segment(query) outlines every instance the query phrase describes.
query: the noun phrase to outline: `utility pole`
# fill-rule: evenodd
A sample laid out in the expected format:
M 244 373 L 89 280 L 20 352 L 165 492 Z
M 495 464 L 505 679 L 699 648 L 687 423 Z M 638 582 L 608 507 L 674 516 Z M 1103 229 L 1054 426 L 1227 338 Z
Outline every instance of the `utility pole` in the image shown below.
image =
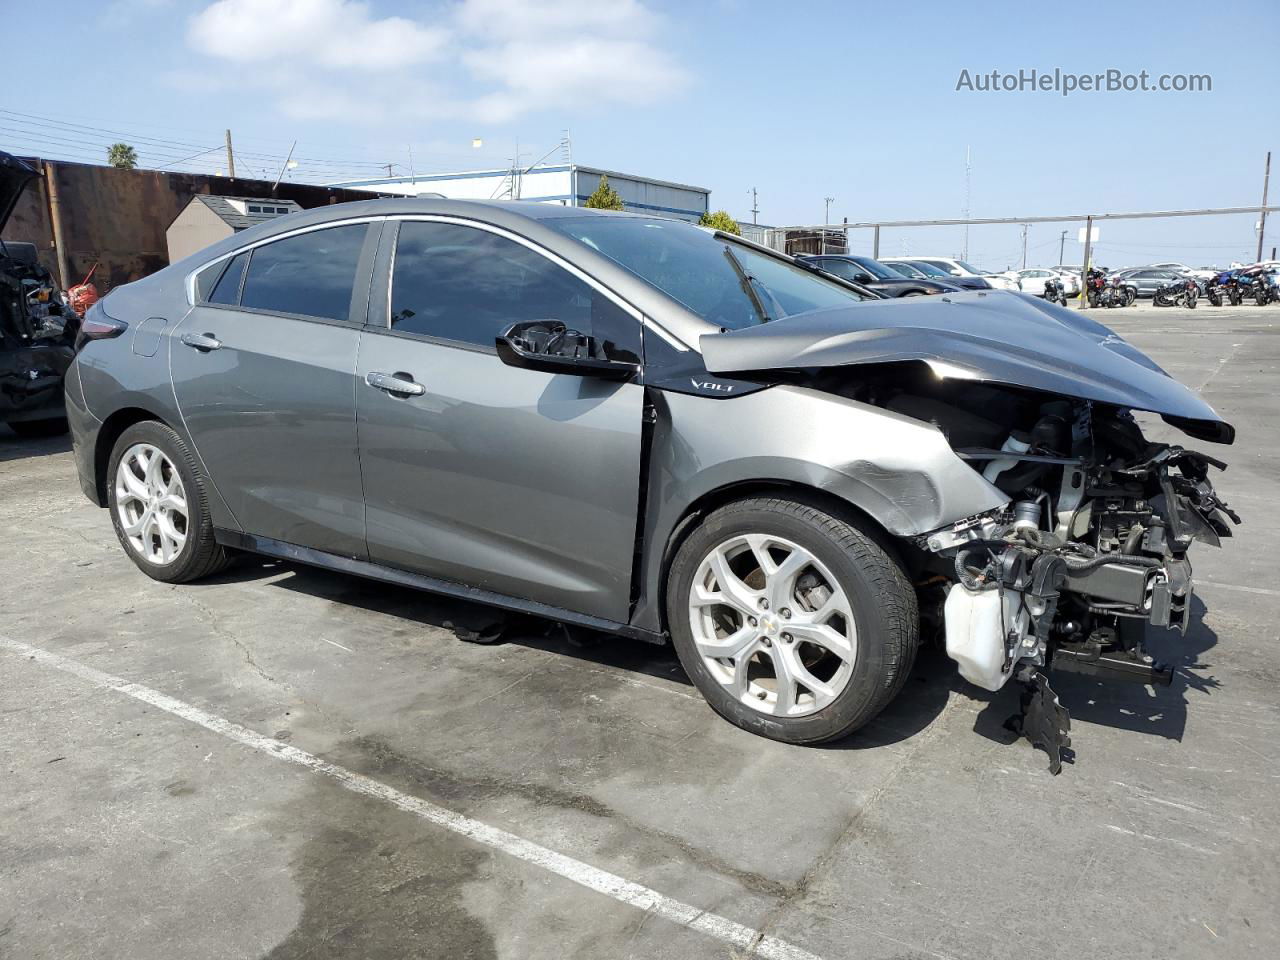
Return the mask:
M 880 251 L 880 225 L 876 224 L 874 227 L 873 236 L 873 259 L 879 259 Z
M 751 191 L 753 199 L 753 204 L 751 210 L 753 217 L 753 225 L 758 224 L 758 211 L 757 190 L 753 187 Z
M 1256 262 L 1260 262 L 1262 258 L 1266 219 L 1266 210 L 1268 199 L 1268 193 L 1271 152 L 1267 151 L 1264 178 L 1264 185 L 1262 197 L 1262 207 L 1260 214 Z
M 829 226 L 829 212 L 830 206 L 835 198 L 831 197 L 825 197 L 824 229 L 821 240 L 821 245 L 820 249 L 822 253 L 826 252 L 827 227 Z
M 965 195 L 964 220 L 970 219 L 971 179 L 971 158 L 970 147 L 966 144 L 965 173 Z M 962 259 L 967 261 L 969 254 L 968 244 L 969 240 L 969 226 L 966 221 L 964 230 L 964 238 Z
M 235 179 L 236 176 L 231 132 L 229 128 L 225 132 L 225 139 L 228 174 L 231 179 Z
M 1088 308 L 1088 274 L 1092 248 L 1093 216 L 1087 216 L 1084 238 L 1084 261 L 1081 276 L 1081 291 L 1079 297 L 1078 309 L 1084 310 Z
M 296 140 L 294 140 L 291 146 L 284 163 L 275 181 L 272 186 L 272 191 L 273 195 L 281 180 L 289 166 L 292 159 L 292 155 L 296 146 Z
M 385 166 L 387 173 L 387 177 L 390 178 L 392 177 L 392 169 L 395 164 L 388 162 L 379 166 Z
M 1068 230 L 1062 230 L 1060 237 L 1060 254 L 1058 260 L 1059 265 L 1063 264 L 1064 248 L 1065 240 L 1068 234 Z
M 1027 266 L 1027 241 L 1029 228 L 1029 224 L 1024 223 L 1021 228 L 1022 232 L 1022 256 L 1021 269 L 1025 270 Z

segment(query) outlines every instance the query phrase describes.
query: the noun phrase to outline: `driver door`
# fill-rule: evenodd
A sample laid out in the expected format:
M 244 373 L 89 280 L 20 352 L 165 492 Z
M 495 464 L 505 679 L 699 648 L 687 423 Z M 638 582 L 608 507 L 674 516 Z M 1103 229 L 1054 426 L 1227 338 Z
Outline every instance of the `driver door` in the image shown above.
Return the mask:
M 639 385 L 506 366 L 497 356 L 494 338 L 514 322 L 553 319 L 605 341 L 610 358 L 639 361 L 641 327 L 638 316 L 566 264 L 513 235 L 479 226 L 440 221 L 406 220 L 397 224 L 394 256 L 382 263 L 373 288 L 388 293 L 372 305 L 358 360 L 356 408 L 369 556 L 375 562 L 619 622 L 627 621 L 639 497 L 643 388 Z

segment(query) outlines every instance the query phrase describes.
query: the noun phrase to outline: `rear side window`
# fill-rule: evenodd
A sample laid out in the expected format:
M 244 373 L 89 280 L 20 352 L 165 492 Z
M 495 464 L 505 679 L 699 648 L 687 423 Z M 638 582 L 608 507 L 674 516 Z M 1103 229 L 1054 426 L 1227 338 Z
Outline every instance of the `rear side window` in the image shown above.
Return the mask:
M 352 224 L 305 233 L 254 248 L 245 276 L 241 301 L 243 307 L 338 320 L 349 319 L 357 269 L 367 230 L 367 224 Z
M 394 262 L 391 293 L 391 326 L 395 330 L 489 348 L 512 323 L 537 320 L 556 320 L 581 333 L 596 337 L 609 358 L 638 360 L 640 331 L 637 320 L 587 283 L 540 254 L 512 240 L 475 228 L 452 224 L 407 221 L 401 224 Z
M 868 276 L 866 271 L 854 264 L 841 260 L 827 259 L 820 261 L 820 267 L 827 272 L 850 281 L 866 281 Z
M 249 259 L 249 252 L 245 251 L 233 258 L 229 263 L 214 287 L 208 299 L 209 303 L 233 305 L 238 303 L 240 288 L 245 266 Z

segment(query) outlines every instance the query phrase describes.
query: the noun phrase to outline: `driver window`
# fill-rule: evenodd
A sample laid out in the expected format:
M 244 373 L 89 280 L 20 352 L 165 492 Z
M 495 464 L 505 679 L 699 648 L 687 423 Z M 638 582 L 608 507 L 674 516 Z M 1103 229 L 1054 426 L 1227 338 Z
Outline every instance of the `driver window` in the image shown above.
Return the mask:
M 400 226 L 391 282 L 391 326 L 396 331 L 493 349 L 495 338 L 514 323 L 539 320 L 558 320 L 573 330 L 596 338 L 599 350 L 606 358 L 639 361 L 639 322 L 598 291 L 542 255 L 514 241 L 477 228 L 437 222 L 405 221 Z

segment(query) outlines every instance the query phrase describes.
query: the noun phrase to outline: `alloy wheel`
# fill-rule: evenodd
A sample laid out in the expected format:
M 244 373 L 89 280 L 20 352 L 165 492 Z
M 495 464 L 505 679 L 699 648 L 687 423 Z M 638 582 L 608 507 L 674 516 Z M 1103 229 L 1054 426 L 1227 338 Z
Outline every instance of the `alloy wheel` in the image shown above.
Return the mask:
M 182 480 L 172 461 L 159 449 L 152 444 L 138 443 L 129 448 L 119 462 L 115 479 L 115 495 L 117 515 L 124 535 L 133 551 L 150 563 L 164 567 L 176 560 L 186 543 L 189 519 L 188 507 Z
M 857 652 L 856 630 L 849 600 L 835 577 L 811 552 L 791 541 L 762 533 L 733 536 L 710 551 L 699 564 L 688 597 L 688 613 L 695 645 L 708 671 L 735 699 L 757 711 L 779 718 L 796 718 L 816 713 L 834 701 L 850 683 Z

